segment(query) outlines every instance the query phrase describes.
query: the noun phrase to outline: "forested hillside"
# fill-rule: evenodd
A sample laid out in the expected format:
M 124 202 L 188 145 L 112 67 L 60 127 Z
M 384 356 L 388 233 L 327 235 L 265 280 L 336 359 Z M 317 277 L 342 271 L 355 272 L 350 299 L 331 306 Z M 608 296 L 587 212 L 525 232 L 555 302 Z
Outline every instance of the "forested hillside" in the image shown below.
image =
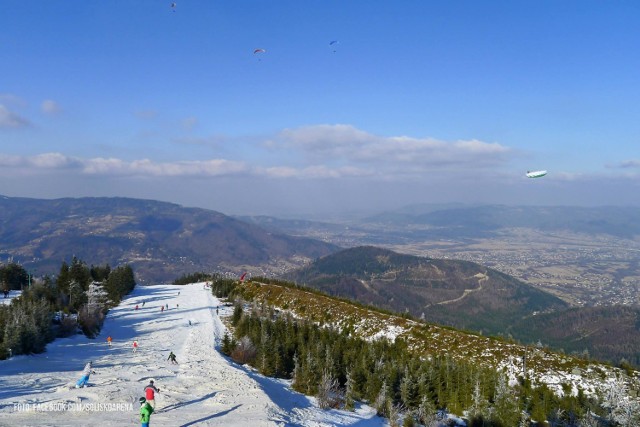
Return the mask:
M 11 299 L 11 304 L 0 304 L 0 359 L 5 359 L 13 355 L 37 353 L 43 352 L 47 344 L 56 337 L 73 335 L 81 332 L 92 338 L 98 334 L 107 311 L 112 307 L 118 305 L 123 297 L 134 289 L 136 282 L 133 270 L 129 264 L 112 268 L 108 265 L 89 265 L 74 256 L 71 265 L 63 262 L 56 277 L 45 276 L 42 280 L 33 280 L 23 267 L 17 264 L 0 265 L 0 276 L 3 280 L 3 290 L 7 295 L 21 289 L 21 295 Z
M 433 425 L 437 411 L 466 413 L 469 426 L 531 426 L 546 420 L 553 425 L 637 425 L 640 409 L 633 400 L 622 398 L 614 404 L 611 399 L 613 389 L 627 395 L 640 391 L 640 380 L 636 371 L 627 376 L 624 371 L 582 359 L 557 354 L 543 348 L 528 348 L 514 344 L 411 320 L 358 305 L 284 282 L 270 283 L 267 279 L 258 278 L 248 283 L 219 279 L 213 281 L 213 294 L 235 301 L 235 311 L 229 320 L 236 333 L 223 339 L 222 350 L 239 363 L 249 363 L 266 375 L 291 378 L 295 389 L 317 396 L 320 404 L 329 407 L 353 408 L 353 400 L 365 400 L 375 406 L 379 414 L 390 418 L 393 425 L 420 423 Z
M 155 201 L 123 198 L 70 198 L 50 200 L 0 197 L 0 259 L 14 258 L 30 270 L 37 270 L 40 275 L 55 273 L 61 260 L 61 254 L 74 254 L 79 258 L 115 265 L 127 263 L 133 266 L 140 282 L 169 281 L 180 274 L 203 270 L 240 272 L 248 270 L 262 274 L 279 272 L 337 250 L 336 246 L 311 239 L 291 237 L 283 234 L 269 233 L 258 227 L 210 210 L 183 207 L 175 204 Z
M 319 289 L 332 295 L 344 297 L 397 312 L 407 312 L 414 316 L 437 323 L 494 335 L 505 333 L 511 325 L 538 312 L 557 310 L 567 307 L 566 303 L 554 296 L 533 287 L 507 275 L 472 262 L 455 260 L 433 259 L 400 254 L 385 249 L 367 246 L 348 249 L 326 256 L 301 269 L 288 273 L 284 277 L 297 283 Z
M 634 306 L 602 306 L 600 307 L 579 307 L 552 313 L 542 314 L 528 319 L 513 326 L 510 330 L 513 334 L 526 342 L 538 340 L 543 340 L 545 344 L 572 354 L 581 354 L 585 357 L 590 357 L 600 360 L 604 360 L 622 366 L 630 364 L 640 368 L 640 307 Z

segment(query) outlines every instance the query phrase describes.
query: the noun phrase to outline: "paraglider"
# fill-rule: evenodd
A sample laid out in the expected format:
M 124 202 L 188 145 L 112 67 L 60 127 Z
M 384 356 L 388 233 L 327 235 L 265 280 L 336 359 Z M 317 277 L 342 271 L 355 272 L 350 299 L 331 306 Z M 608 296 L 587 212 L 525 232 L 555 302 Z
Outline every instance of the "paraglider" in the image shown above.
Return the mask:
M 171 4 L 172 11 L 175 12 L 176 4 L 177 3 L 173 2 Z
M 336 45 L 340 44 L 338 40 L 333 40 L 328 44 L 333 47 L 333 51 L 335 54 L 336 50 Z
M 541 170 L 539 171 L 527 171 L 526 176 L 529 178 L 537 178 L 545 176 L 547 173 L 547 171 L 545 170 Z
M 266 52 L 266 50 L 261 48 L 255 48 L 253 52 L 254 55 L 262 54 Z M 258 56 L 258 60 L 261 61 L 261 60 Z

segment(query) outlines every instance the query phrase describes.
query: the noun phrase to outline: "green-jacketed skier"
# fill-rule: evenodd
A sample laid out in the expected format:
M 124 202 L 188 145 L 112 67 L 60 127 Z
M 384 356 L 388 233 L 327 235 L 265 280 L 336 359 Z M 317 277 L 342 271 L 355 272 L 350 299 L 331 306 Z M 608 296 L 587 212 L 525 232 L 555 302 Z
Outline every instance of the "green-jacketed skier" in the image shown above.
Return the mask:
M 154 410 L 152 406 L 148 403 L 144 397 L 140 397 L 139 402 L 141 403 L 140 412 L 140 417 L 141 427 L 149 427 L 150 423 L 150 417 Z

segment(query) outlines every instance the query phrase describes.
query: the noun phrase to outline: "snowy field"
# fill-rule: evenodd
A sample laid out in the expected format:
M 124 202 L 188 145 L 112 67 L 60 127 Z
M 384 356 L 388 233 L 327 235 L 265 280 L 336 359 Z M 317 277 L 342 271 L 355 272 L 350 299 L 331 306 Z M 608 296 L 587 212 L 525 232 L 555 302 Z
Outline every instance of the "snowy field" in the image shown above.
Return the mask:
M 139 397 L 144 396 L 143 390 L 151 378 L 161 391 L 156 397 L 156 411 L 151 418 L 151 426 L 334 426 L 379 427 L 389 425 L 368 406 L 359 406 L 355 412 L 318 409 L 315 399 L 292 391 L 286 381 L 267 378 L 250 369 L 233 364 L 216 349 L 226 331 L 215 311 L 220 302 L 201 283 L 186 286 L 161 285 L 155 286 L 138 286 L 120 305 L 109 312 L 100 336 L 93 341 L 79 334 L 71 338 L 59 339 L 48 345 L 45 353 L 32 356 L 18 356 L 0 363 L 0 426 L 116 426 L 139 425 Z M 92 361 L 96 373 L 90 376 L 89 387 L 78 389 L 73 387 L 87 361 Z M 178 365 L 172 365 L 166 359 L 171 350 L 177 355 Z M 140 343 L 137 353 L 131 352 L 134 338 Z M 110 335 L 114 345 L 109 349 L 105 338 Z M 161 313 L 160 306 L 167 304 L 170 308 Z M 220 307 L 220 316 L 231 314 Z

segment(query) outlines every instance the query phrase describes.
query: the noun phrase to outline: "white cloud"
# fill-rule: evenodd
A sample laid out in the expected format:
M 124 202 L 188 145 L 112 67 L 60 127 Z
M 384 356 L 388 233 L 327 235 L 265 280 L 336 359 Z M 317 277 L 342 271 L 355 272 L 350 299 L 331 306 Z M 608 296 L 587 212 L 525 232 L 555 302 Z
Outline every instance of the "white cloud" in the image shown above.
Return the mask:
M 7 167 L 17 167 L 21 166 L 25 164 L 24 158 L 20 156 L 10 155 L 4 154 L 0 154 L 0 166 Z
M 41 104 L 41 108 L 42 112 L 49 115 L 53 115 L 57 114 L 61 112 L 61 108 L 58 103 L 52 100 L 48 99 L 44 100 Z
M 470 164 L 475 168 L 489 167 L 505 163 L 512 154 L 512 149 L 497 143 L 488 143 L 474 139 L 450 142 L 429 138 L 417 138 L 405 136 L 384 137 L 368 133 L 349 125 L 319 125 L 283 130 L 277 137 L 266 142 L 265 146 L 270 149 L 296 150 L 312 163 L 337 161 L 349 164 L 365 164 L 389 171 L 400 171 L 408 167 L 423 170 L 444 167 L 453 167 L 467 168 Z
M 302 168 L 296 168 L 284 166 L 272 167 L 256 170 L 256 174 L 277 178 L 289 178 L 312 179 L 333 179 L 349 177 L 368 176 L 374 175 L 371 171 L 353 167 L 345 167 L 331 168 L 324 165 L 315 165 Z
M 272 167 L 264 169 L 264 175 L 279 178 L 290 178 L 299 176 L 299 171 L 297 169 L 290 167 Z
M 246 165 L 242 162 L 238 162 L 222 159 L 216 159 L 201 161 L 188 161 L 161 163 L 157 163 L 147 159 L 132 162 L 127 166 L 132 174 L 159 176 L 216 176 L 237 174 L 247 170 Z
M 205 177 L 231 175 L 248 171 L 245 163 L 221 159 L 216 159 L 197 161 L 157 162 L 147 159 L 130 161 L 114 158 L 97 158 L 83 159 L 75 157 L 66 156 L 60 153 L 45 153 L 34 156 L 24 156 L 0 155 L 0 167 L 20 169 L 23 174 L 35 173 L 54 170 L 65 171 L 75 170 L 79 173 L 89 175 L 120 176 L 124 175 L 135 176 L 176 177 L 180 176 Z
M 635 168 L 639 168 L 640 170 L 640 160 L 638 160 L 632 159 L 634 160 L 629 160 L 621 162 L 620 167 L 623 168 L 630 168 L 634 169 Z
M 198 119 L 195 117 L 189 117 L 182 120 L 182 127 L 187 130 L 192 130 L 198 123 Z
M 23 108 L 27 106 L 27 102 L 25 100 L 18 96 L 11 94 L 7 93 L 3 93 L 1 94 L 0 95 L 0 103 L 1 103 L 8 106 L 14 107 Z
M 43 153 L 26 159 L 26 163 L 31 167 L 45 169 L 64 169 L 81 166 L 82 162 L 81 160 L 71 157 L 65 156 L 59 153 Z
M 31 123 L 26 119 L 20 116 L 14 112 L 10 110 L 4 105 L 0 103 L 0 129 L 4 128 L 7 129 L 15 129 L 29 127 Z
M 276 141 L 269 141 L 270 144 L 276 146 L 281 144 L 286 147 L 297 148 L 305 151 L 316 152 L 323 152 L 333 155 L 341 151 L 346 150 L 351 151 L 356 147 L 360 147 L 370 143 L 377 138 L 370 134 L 359 130 L 352 126 L 338 124 L 336 125 L 319 125 L 303 127 L 295 129 L 284 129 L 278 136 Z

